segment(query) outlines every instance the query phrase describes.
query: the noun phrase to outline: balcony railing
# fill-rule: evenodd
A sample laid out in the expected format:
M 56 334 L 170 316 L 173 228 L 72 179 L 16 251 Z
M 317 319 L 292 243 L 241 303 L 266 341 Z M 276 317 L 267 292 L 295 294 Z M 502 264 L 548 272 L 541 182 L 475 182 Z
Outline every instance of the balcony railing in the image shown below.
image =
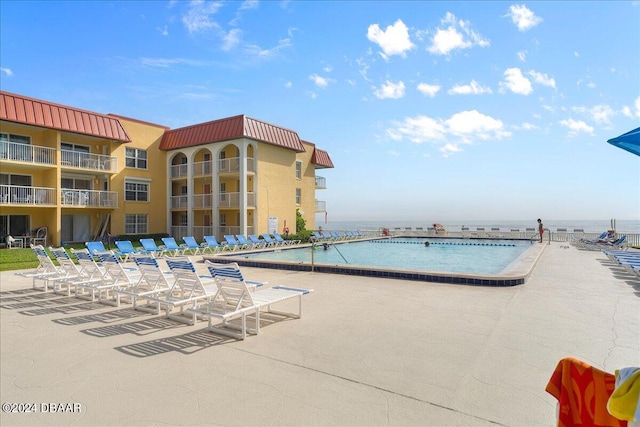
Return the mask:
M 171 199 L 171 208 L 174 209 L 186 209 L 188 206 L 188 196 L 186 195 L 181 195 L 177 196 L 171 196 L 170 201 Z
M 61 163 L 62 167 L 66 167 L 88 169 L 113 173 L 117 172 L 117 158 L 110 156 L 80 152 L 68 150 L 61 150 Z
M 324 201 L 315 200 L 315 211 L 318 212 L 323 213 L 321 212 L 326 212 L 326 202 Z
M 240 158 L 236 157 L 234 158 L 222 159 L 218 160 L 218 173 L 240 172 Z M 256 162 L 255 158 L 247 158 L 247 172 L 256 172 Z
M 240 208 L 240 199 L 241 193 L 237 192 L 229 192 L 225 193 L 218 193 L 218 208 Z M 251 192 L 247 194 L 247 207 L 255 207 L 255 193 Z
M 315 179 L 315 188 L 318 189 L 326 189 L 326 178 L 320 176 L 316 176 Z
M 77 189 L 61 189 L 61 202 L 62 206 L 67 207 L 71 206 L 76 207 L 88 207 L 111 208 L 118 208 L 118 193 L 111 191 L 81 190 Z
M 177 243 L 181 243 L 181 239 L 187 235 L 188 226 L 184 226 L 172 225 L 170 228 L 170 234 L 179 242 Z
M 210 161 L 205 161 L 201 162 L 195 162 L 193 165 L 193 175 L 196 176 L 207 176 L 211 175 L 212 171 L 212 162 Z
M 186 164 L 179 164 L 177 165 L 171 165 L 170 170 L 170 178 L 177 178 L 186 177 L 188 174 L 188 165 Z
M 213 195 L 211 194 L 197 194 L 193 196 L 193 207 L 194 209 L 201 208 L 210 208 L 212 207 L 213 199 Z
M 25 162 L 36 164 L 55 166 L 56 159 L 55 155 L 56 151 L 54 148 L 38 146 L 2 141 L 0 144 L 0 160 L 16 161 Z
M 26 186 L 0 185 L 0 204 L 36 205 L 45 205 L 56 206 L 56 189 L 52 188 Z

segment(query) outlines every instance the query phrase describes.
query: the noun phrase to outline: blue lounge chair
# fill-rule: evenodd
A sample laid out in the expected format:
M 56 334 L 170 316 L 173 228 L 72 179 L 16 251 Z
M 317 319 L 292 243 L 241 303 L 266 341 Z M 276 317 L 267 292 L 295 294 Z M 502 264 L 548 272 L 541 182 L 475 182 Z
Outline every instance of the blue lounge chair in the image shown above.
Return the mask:
M 267 244 L 264 240 L 260 240 L 259 237 L 253 234 L 249 235 L 248 236 L 249 240 L 254 244 L 256 248 L 262 248 L 267 246 Z
M 114 254 L 124 262 L 126 262 L 130 257 L 133 254 L 139 253 L 148 254 L 147 250 L 142 250 L 134 248 L 131 242 L 127 240 L 125 241 L 116 241 L 115 243 L 119 251 L 114 251 Z
M 283 238 L 280 234 L 276 233 L 273 234 L 275 241 L 282 245 L 290 245 L 299 244 L 300 240 L 291 239 L 289 240 Z
M 267 233 L 265 233 L 261 235 L 262 237 L 265 241 L 268 247 L 271 246 L 281 246 L 278 242 L 271 238 L 271 236 Z
M 166 237 L 162 239 L 164 248 L 163 248 L 165 252 L 170 254 L 173 256 L 183 255 L 185 251 L 186 247 L 184 246 L 180 246 L 173 237 Z
M 85 246 L 89 251 L 89 253 L 93 255 L 97 252 L 103 252 L 107 251 L 102 241 L 91 241 L 89 242 L 85 242 Z
M 249 242 L 245 236 L 243 235 L 236 235 L 237 240 L 241 246 L 244 246 L 245 248 L 252 249 L 256 248 L 256 244 L 252 242 Z
M 236 250 L 244 249 L 247 247 L 236 240 L 235 236 L 231 235 L 224 235 L 224 238 L 230 248 L 235 251 Z
M 203 254 L 208 247 L 206 244 L 199 244 L 195 239 L 195 237 L 191 236 L 182 237 L 186 247 L 185 251 L 190 251 L 192 255 Z
M 204 236 L 205 242 L 209 251 L 212 252 L 222 251 L 228 248 L 224 245 L 218 242 L 215 236 Z
M 313 238 L 314 236 L 315 241 L 323 241 L 327 239 L 323 236 L 323 235 L 316 231 L 313 231 L 312 234 Z
M 145 238 L 147 239 L 140 239 L 140 243 L 141 243 L 145 251 L 156 256 L 161 256 L 164 254 L 165 250 L 157 246 L 154 239 L 150 238 Z

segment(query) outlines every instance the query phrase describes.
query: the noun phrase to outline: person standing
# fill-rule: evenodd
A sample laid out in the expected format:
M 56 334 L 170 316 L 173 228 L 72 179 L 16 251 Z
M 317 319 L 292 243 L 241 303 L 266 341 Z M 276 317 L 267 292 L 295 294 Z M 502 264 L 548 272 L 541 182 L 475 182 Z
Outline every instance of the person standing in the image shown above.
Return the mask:
M 540 243 L 544 242 L 543 241 L 543 237 L 544 229 L 543 224 L 540 218 L 537 219 L 538 224 L 538 228 L 540 237 Z

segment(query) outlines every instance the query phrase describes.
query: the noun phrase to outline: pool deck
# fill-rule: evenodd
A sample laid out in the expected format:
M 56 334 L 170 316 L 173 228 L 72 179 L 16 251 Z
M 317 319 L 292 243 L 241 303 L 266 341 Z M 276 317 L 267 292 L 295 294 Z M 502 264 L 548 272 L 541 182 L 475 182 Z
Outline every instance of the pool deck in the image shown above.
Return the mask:
M 3 403 L 36 403 L 38 413 L 1 413 L 0 425 L 165 426 L 172 425 L 277 426 L 473 425 L 544 426 L 554 425 L 555 400 L 543 390 L 559 359 L 570 355 L 610 372 L 622 367 L 640 366 L 640 282 L 609 261 L 602 253 L 567 248 L 554 242 L 545 249 L 525 285 L 495 288 L 243 267 L 248 279 L 315 290 L 304 297 L 303 318 L 294 320 L 264 317 L 260 334 L 239 342 L 207 332 L 203 321 L 192 327 L 123 306 L 117 308 L 31 289 L 31 280 L 6 272 L 0 273 L 0 396 Z M 70 404 L 68 413 L 42 413 L 54 404 Z

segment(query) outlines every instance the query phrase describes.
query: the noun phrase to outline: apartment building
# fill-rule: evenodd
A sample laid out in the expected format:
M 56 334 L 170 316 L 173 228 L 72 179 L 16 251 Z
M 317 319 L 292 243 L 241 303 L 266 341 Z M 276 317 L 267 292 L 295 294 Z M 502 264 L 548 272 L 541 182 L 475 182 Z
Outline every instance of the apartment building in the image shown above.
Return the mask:
M 308 228 L 315 228 L 315 213 L 326 211 L 325 203 L 316 199 L 316 190 L 326 188 L 325 178 L 315 174 L 318 169 L 334 167 L 328 153 L 301 139 L 295 131 L 241 115 L 171 130 L 167 127 L 113 114 L 102 114 L 0 91 L 0 243 L 4 243 L 7 235 L 28 239 L 40 228 L 47 228 L 47 245 L 92 240 L 107 235 L 167 233 L 175 237 L 214 235 L 221 239 L 224 234 L 257 234 L 288 230 L 295 234 L 297 210 L 304 216 Z

